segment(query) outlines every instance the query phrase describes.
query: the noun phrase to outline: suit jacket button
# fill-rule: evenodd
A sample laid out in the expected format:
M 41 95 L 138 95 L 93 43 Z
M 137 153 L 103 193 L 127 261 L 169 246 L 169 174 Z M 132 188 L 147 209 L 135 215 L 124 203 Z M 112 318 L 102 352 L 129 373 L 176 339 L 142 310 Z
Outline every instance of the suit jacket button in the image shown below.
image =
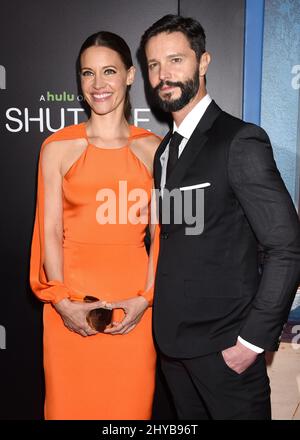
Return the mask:
M 169 237 L 168 233 L 162 233 L 161 235 L 162 239 L 166 239 L 164 240 L 168 239 L 168 235 Z

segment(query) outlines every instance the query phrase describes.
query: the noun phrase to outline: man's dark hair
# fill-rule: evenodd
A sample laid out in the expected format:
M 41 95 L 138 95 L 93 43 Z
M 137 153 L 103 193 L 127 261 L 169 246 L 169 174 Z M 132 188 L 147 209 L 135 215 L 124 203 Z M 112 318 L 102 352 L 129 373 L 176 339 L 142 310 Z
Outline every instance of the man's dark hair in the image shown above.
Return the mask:
M 149 39 L 159 34 L 164 32 L 169 33 L 176 32 L 180 32 L 184 34 L 188 40 L 192 49 L 193 49 L 196 54 L 197 60 L 200 61 L 201 55 L 205 52 L 205 48 L 206 38 L 204 29 L 198 21 L 192 18 L 184 17 L 177 15 L 168 14 L 163 17 L 156 22 L 145 31 L 141 39 L 141 46 L 142 50 L 145 50 L 145 47 Z

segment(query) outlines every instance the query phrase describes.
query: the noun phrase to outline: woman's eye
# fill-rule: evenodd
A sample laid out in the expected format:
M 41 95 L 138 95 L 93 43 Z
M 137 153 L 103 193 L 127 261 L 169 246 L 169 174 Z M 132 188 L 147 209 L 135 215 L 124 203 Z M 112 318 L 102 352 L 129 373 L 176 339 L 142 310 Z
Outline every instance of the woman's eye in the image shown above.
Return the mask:
M 117 72 L 113 69 L 105 69 L 104 74 L 107 75 L 115 74 Z
M 82 74 L 81 75 L 85 77 L 90 76 L 94 75 L 93 74 L 93 72 L 89 71 L 84 71 L 80 73 Z

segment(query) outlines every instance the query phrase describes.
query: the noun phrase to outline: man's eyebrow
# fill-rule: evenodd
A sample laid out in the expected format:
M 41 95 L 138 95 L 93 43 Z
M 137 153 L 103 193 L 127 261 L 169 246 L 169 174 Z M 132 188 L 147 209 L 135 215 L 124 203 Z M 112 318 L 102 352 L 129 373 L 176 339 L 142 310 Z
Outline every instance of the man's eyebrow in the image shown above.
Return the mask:
M 173 53 L 175 54 L 171 54 L 166 57 L 168 58 L 177 57 L 181 56 L 182 57 L 185 55 L 182 53 Z
M 182 53 L 175 53 L 173 54 L 167 55 L 167 58 L 179 57 L 183 57 L 186 56 Z M 148 63 L 153 62 L 157 62 L 157 60 L 153 58 L 154 59 L 150 59 L 149 58 Z

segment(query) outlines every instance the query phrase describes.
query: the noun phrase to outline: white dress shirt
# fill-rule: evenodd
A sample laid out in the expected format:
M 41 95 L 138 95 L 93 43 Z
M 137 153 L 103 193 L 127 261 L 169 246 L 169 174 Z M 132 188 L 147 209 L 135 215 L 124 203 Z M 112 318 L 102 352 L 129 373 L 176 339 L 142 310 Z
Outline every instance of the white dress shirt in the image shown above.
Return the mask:
M 209 94 L 206 94 L 195 106 L 187 115 L 178 127 L 176 125 L 174 121 L 173 126 L 173 134 L 176 130 L 183 138 L 179 146 L 178 158 L 181 155 L 185 147 L 196 127 L 200 121 L 205 112 L 212 100 Z M 160 160 L 162 169 L 161 180 L 161 190 L 163 195 L 163 190 L 165 186 L 166 180 L 167 165 L 169 153 L 169 142 L 164 151 L 160 157 Z M 261 353 L 265 350 L 246 341 L 238 335 L 238 339 L 243 345 L 257 353 Z
M 173 134 L 176 130 L 183 138 L 179 146 L 178 158 L 181 155 L 187 143 L 199 122 L 212 100 L 212 99 L 207 93 L 187 115 L 182 122 L 178 128 L 174 121 L 173 126 Z M 161 189 L 165 188 L 166 178 L 167 165 L 169 153 L 169 142 L 164 151 L 160 157 L 161 167 L 162 165 L 161 184 Z

